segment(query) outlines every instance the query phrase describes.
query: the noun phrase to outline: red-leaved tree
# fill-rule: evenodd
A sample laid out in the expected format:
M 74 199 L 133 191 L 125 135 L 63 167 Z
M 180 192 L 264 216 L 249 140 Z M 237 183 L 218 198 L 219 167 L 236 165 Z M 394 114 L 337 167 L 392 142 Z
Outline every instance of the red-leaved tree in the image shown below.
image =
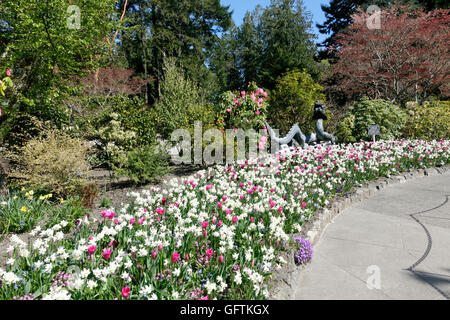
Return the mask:
M 140 94 L 142 90 L 150 80 L 145 80 L 137 76 L 133 77 L 134 73 L 134 70 L 126 69 L 122 69 L 115 67 L 107 67 L 77 79 L 83 87 L 83 94 L 89 98 L 97 102 L 99 106 L 103 107 L 107 102 L 110 97 L 117 95 L 123 95 L 127 96 Z
M 449 91 L 449 63 L 450 59 L 449 50 L 449 34 L 450 10 L 437 10 L 427 13 L 420 10 L 412 12 L 410 7 L 396 5 L 388 9 L 381 11 L 379 28 L 373 28 L 374 24 L 367 23 L 371 16 L 360 9 L 353 17 L 353 23 L 346 32 L 338 35 L 336 45 L 333 49 L 337 51 L 338 61 L 334 66 L 332 74 L 334 84 L 333 89 L 343 90 L 346 94 L 359 96 L 366 95 L 371 98 L 381 98 L 396 102 L 404 101 L 410 99 L 422 99 L 432 94 L 448 97 Z

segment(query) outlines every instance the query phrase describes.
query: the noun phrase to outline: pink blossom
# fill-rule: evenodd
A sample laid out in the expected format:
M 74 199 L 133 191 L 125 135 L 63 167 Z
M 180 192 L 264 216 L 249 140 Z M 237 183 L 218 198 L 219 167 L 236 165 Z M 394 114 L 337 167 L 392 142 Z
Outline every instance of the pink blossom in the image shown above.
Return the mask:
M 152 253 L 152 257 L 153 259 L 156 258 L 157 254 L 157 250 L 155 249 Z
M 201 225 L 203 229 L 206 229 L 208 226 L 208 222 L 207 221 L 203 221 Z
M 9 69 L 7 69 L 6 72 L 7 77 L 10 77 L 12 74 L 11 70 Z
M 231 214 L 232 210 L 230 209 L 226 209 L 225 211 L 227 215 L 230 214 Z
M 114 211 L 102 211 L 101 213 L 104 218 L 113 219 L 114 215 L 115 215 Z
M 179 259 L 180 258 L 180 254 L 177 252 L 173 252 L 172 257 L 172 263 L 176 263 Z
M 109 259 L 112 253 L 112 250 L 110 249 L 105 249 L 107 248 L 103 249 L 103 254 L 102 254 L 104 259 L 106 260 L 110 260 Z
M 213 249 L 211 248 L 209 249 L 207 249 L 206 252 L 207 257 L 210 258 L 213 256 Z
M 89 246 L 87 250 L 88 250 L 88 253 L 92 255 L 93 254 L 94 254 L 96 250 L 96 246 L 94 245 L 90 245 L 92 246 Z
M 135 223 L 135 218 L 131 218 L 133 219 L 130 219 L 129 223 L 132 225 L 136 224 Z
M 223 222 L 224 221 L 220 220 L 218 222 L 218 226 L 221 226 Z
M 224 259 L 224 258 L 221 254 L 218 258 L 220 263 L 222 263 Z
M 143 217 L 139 219 L 138 222 L 141 226 L 143 223 L 146 219 L 147 218 Z
M 235 215 L 232 219 L 232 223 L 236 223 L 238 220 L 238 219 Z
M 165 210 L 161 208 L 158 208 L 155 210 L 158 215 L 163 215 L 165 212 Z
M 244 97 L 245 97 L 246 93 L 245 91 L 241 91 L 241 96 Z
M 307 204 L 306 203 L 302 201 L 301 207 L 303 208 L 307 206 Z
M 231 109 L 229 108 L 228 108 L 225 110 L 229 113 L 231 113 Z
M 187 253 L 185 256 L 185 260 L 188 261 L 189 260 L 189 256 Z
M 122 297 L 125 298 L 125 299 L 129 297 L 130 293 L 130 288 L 128 287 L 123 287 L 121 293 L 122 293 Z
M 120 223 L 119 222 L 118 219 L 114 219 L 114 222 L 116 225 Z
M 222 199 L 223 203 L 224 202 L 227 200 L 227 196 L 223 196 Z

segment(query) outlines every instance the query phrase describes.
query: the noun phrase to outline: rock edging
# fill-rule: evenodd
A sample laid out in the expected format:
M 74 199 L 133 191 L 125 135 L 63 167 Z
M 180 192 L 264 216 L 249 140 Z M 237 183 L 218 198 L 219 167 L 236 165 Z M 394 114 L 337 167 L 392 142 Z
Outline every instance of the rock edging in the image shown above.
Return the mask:
M 341 213 L 347 208 L 351 206 L 355 203 L 361 202 L 377 192 L 388 186 L 400 183 L 404 183 L 408 180 L 430 176 L 436 176 L 450 171 L 450 164 L 442 167 L 419 169 L 388 178 L 384 177 L 370 182 L 368 184 L 358 188 L 345 197 L 340 196 L 329 200 L 329 204 L 325 208 L 321 208 L 313 214 L 313 218 L 306 224 L 302 228 L 302 236 L 310 241 L 313 247 L 317 243 L 321 235 L 327 226 Z M 305 266 L 296 266 L 294 256 L 294 249 L 280 254 L 287 263 L 280 269 L 275 271 L 269 283 L 269 300 L 290 300 L 294 299 L 296 287 L 301 283 L 304 272 Z

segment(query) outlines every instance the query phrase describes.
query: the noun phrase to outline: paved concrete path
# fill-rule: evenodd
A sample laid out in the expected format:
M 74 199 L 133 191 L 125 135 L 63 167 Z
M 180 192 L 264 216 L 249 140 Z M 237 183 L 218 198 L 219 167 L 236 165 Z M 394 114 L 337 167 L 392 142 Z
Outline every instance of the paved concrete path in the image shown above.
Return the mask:
M 450 172 L 446 174 L 421 178 L 386 187 L 368 199 L 345 210 L 325 229 L 313 251 L 313 260 L 304 272 L 302 279 L 296 288 L 295 299 L 450 299 Z M 375 285 L 379 269 L 380 288 L 369 289 L 368 284 Z

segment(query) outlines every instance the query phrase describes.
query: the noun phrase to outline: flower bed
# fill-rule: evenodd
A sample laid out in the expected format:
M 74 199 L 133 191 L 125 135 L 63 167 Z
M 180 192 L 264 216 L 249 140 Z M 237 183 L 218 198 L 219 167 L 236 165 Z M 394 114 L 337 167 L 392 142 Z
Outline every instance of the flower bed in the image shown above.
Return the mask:
M 293 236 L 300 231 L 303 223 L 309 220 L 317 209 L 327 204 L 329 199 L 366 181 L 416 168 L 442 166 L 450 163 L 450 141 L 437 141 L 431 142 L 402 140 L 334 146 L 284 150 L 280 153 L 262 160 L 251 160 L 229 166 L 219 166 L 208 172 L 201 172 L 180 183 L 174 180 L 170 182 L 168 190 L 153 189 L 138 194 L 132 192 L 130 203 L 117 211 L 105 211 L 91 219 L 85 218 L 78 226 L 74 236 L 64 240 L 61 230 L 67 222 L 62 222 L 46 230 L 32 230 L 32 240 L 28 245 L 13 235 L 6 270 L 0 269 L 0 299 L 195 299 L 262 299 L 268 297 L 267 280 L 273 271 L 285 262 L 279 257 L 282 250 L 299 249 Z M 99 223 L 91 224 L 96 217 Z

